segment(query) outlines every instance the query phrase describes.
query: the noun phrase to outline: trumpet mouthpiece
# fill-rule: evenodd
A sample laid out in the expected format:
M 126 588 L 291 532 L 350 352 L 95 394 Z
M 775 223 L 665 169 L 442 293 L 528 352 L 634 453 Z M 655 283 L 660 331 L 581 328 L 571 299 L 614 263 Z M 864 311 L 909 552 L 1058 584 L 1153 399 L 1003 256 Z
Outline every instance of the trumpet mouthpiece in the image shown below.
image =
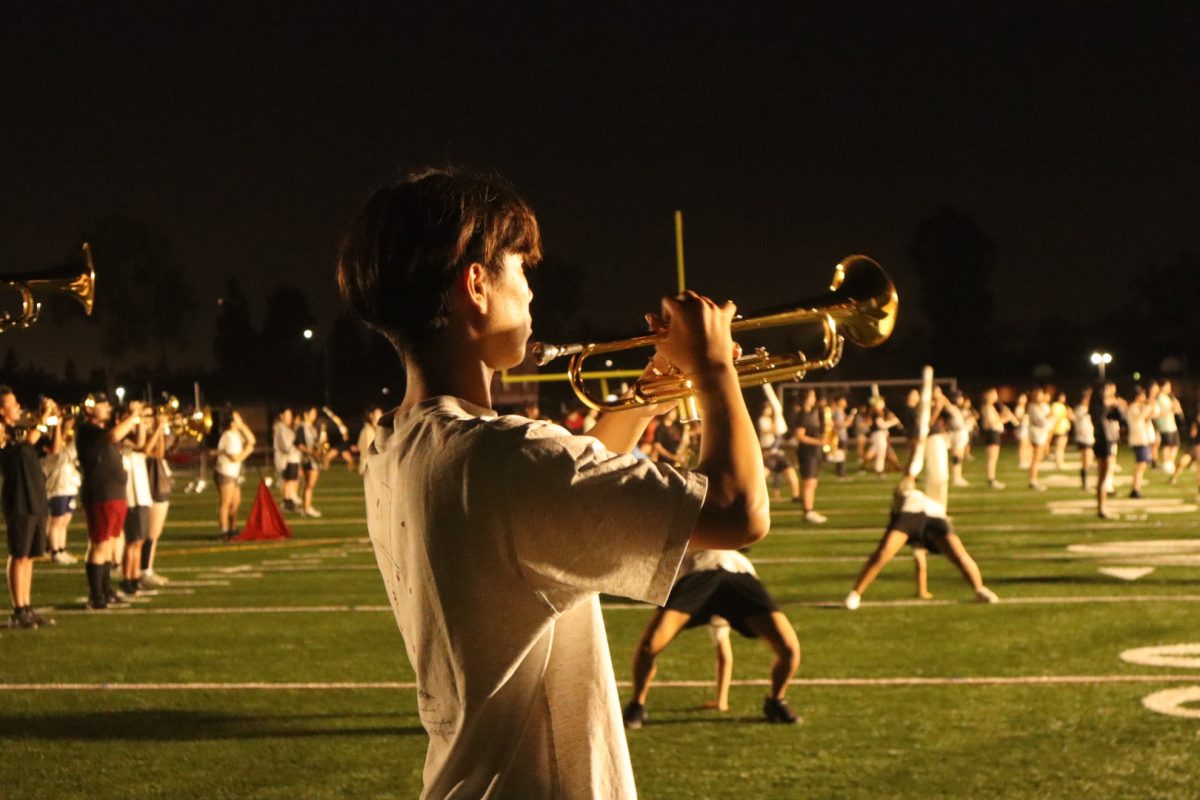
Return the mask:
M 579 344 L 557 345 L 541 342 L 535 342 L 531 348 L 531 353 L 538 366 L 543 366 L 560 356 L 577 354 L 583 350 L 584 346 Z

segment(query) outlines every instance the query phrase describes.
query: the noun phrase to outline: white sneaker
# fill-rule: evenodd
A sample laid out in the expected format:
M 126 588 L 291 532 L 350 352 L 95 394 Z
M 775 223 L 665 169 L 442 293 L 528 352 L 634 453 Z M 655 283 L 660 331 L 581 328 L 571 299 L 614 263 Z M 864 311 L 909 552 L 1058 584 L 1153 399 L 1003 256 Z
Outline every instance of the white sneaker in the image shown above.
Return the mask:
M 303 509 L 303 513 L 308 516 L 314 518 L 318 518 L 322 516 L 321 512 L 312 507 Z
M 860 607 L 861 601 L 861 597 L 856 591 L 851 591 L 846 597 L 843 602 L 844 607 L 848 610 L 856 610 Z
M 968 487 L 971 485 L 969 481 L 963 478 L 959 478 L 954 480 L 952 485 L 955 487 L 962 488 Z
M 53 563 L 64 565 L 76 564 L 78 560 L 65 550 L 60 550 L 52 555 L 51 559 Z
M 977 602 L 991 604 L 999 603 L 1000 601 L 999 597 L 991 590 L 984 586 L 975 592 L 975 598 Z
M 154 588 L 160 588 L 170 581 L 169 579 L 154 572 L 144 572 L 141 577 L 141 582 L 143 586 Z
M 827 517 L 824 515 L 814 510 L 811 510 L 804 513 L 804 520 L 809 523 L 820 524 L 827 522 Z
M 988 482 L 989 488 L 996 490 L 1001 490 L 1005 489 L 1005 484 L 997 480 L 993 479 Z

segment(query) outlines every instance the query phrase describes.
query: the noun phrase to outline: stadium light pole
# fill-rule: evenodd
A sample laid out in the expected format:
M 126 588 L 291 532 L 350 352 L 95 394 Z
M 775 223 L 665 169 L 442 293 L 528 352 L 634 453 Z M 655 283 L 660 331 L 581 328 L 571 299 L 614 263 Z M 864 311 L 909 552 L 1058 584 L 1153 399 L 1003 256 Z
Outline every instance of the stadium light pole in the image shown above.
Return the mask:
M 322 375 L 323 401 L 326 407 L 330 406 L 331 401 L 330 397 L 329 364 L 328 337 L 324 337 L 321 342 L 320 348 Z M 302 333 L 304 339 L 310 341 L 315 337 L 315 331 L 311 328 L 305 328 Z
M 1112 355 L 1107 352 L 1095 351 L 1091 353 L 1090 360 L 1092 364 L 1098 366 L 1099 378 L 1102 383 L 1105 379 L 1106 367 L 1112 360 Z

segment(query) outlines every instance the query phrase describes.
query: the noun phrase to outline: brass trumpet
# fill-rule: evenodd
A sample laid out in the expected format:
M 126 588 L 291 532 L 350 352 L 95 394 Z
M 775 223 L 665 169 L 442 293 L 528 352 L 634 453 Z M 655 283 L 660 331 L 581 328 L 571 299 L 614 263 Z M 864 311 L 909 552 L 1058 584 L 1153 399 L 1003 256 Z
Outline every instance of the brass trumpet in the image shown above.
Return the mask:
M 893 283 L 877 262 L 863 255 L 852 255 L 837 263 L 828 293 L 815 298 L 763 310 L 750 317 L 736 319 L 730 327 L 734 332 L 813 323 L 822 324 L 824 355 L 812 361 L 801 352 L 773 357 L 762 347 L 735 360 L 740 386 L 746 387 L 786 380 L 800 380 L 808 371 L 832 368 L 841 360 L 845 338 L 864 348 L 875 347 L 888 339 L 894 328 L 899 302 Z M 577 396 L 586 406 L 603 411 L 627 410 L 647 405 L 694 398 L 695 390 L 691 378 L 681 374 L 669 374 L 640 379 L 635 384 L 631 395 L 614 401 L 599 399 L 589 393 L 582 378 L 584 360 L 590 356 L 656 345 L 659 333 L 606 343 L 552 345 L 540 342 L 533 345 L 532 352 L 539 366 L 563 355 L 573 356 L 568 371 L 569 380 Z
M 64 264 L 44 270 L 0 277 L 0 287 L 15 289 L 21 296 L 21 311 L 15 315 L 5 312 L 0 314 L 0 332 L 30 327 L 37 319 L 41 310 L 41 303 L 34 298 L 33 290 L 47 290 L 68 294 L 83 306 L 86 315 L 90 315 L 93 309 L 95 293 L 95 272 L 89 244 L 83 243 L 80 257 Z

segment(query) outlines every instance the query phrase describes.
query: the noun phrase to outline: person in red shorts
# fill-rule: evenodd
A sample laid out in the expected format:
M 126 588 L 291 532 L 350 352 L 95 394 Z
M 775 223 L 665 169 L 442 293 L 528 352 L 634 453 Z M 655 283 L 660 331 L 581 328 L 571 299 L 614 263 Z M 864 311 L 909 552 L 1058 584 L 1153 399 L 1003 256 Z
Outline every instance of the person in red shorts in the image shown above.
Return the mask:
M 127 478 L 117 444 L 141 421 L 142 403 L 130 403 L 130 415 L 115 425 L 111 425 L 113 410 L 106 394 L 99 393 L 90 396 L 85 403 L 86 419 L 76 429 L 76 445 L 82 477 L 81 498 L 85 510 L 90 544 L 85 565 L 89 589 L 88 608 L 100 610 L 119 600 L 111 585 L 108 563 L 113 559 L 115 541 L 122 533 L 127 510 L 126 489 Z

